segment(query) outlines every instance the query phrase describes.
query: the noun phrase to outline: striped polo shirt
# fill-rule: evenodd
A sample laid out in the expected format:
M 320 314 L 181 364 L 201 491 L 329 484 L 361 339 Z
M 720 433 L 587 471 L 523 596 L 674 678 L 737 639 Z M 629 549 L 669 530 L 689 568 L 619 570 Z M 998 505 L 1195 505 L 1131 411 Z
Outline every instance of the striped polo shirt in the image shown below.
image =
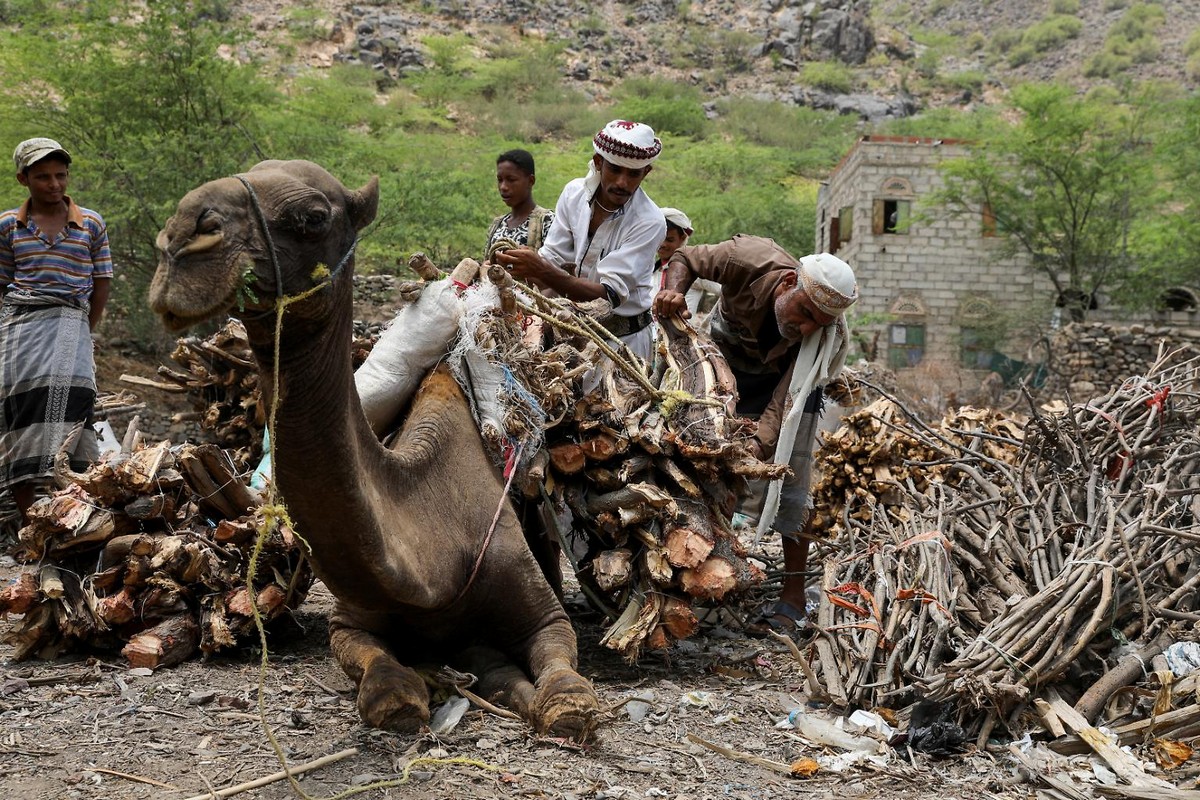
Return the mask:
M 0 285 L 7 291 L 56 296 L 77 304 L 88 301 L 92 293 L 94 278 L 112 278 L 113 270 L 106 224 L 97 212 L 78 206 L 68 196 L 68 223 L 53 240 L 48 239 L 30 216 L 30 199 L 21 206 L 0 214 Z

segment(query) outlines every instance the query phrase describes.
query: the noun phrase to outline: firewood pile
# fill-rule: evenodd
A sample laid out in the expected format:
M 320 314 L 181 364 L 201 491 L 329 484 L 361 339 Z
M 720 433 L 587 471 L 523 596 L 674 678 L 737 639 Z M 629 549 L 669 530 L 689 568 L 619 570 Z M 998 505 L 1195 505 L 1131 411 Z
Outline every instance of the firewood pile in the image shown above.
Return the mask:
M 474 337 L 494 361 L 503 363 L 535 399 L 544 416 L 543 438 L 523 460 L 517 485 L 528 499 L 544 498 L 585 593 L 611 620 L 601 642 L 634 661 L 643 648 L 660 648 L 697 630 L 694 604 L 732 602 L 765 578 L 735 534 L 729 521 L 748 478 L 781 477 L 787 467 L 760 462 L 745 447 L 754 426 L 734 415 L 734 381 L 723 358 L 712 342 L 678 320 L 661 328 L 659 353 L 652 371 L 623 347 L 600 360 L 600 353 L 618 344 L 591 317 L 609 312 L 606 303 L 580 305 L 519 293 L 505 270 L 492 265 L 487 276 L 497 286 L 498 303 L 478 321 Z M 510 457 L 522 438 L 529 414 L 506 415 L 502 435 L 488 435 L 488 425 L 480 425 L 494 452 Z
M 237 319 L 229 319 L 222 328 L 207 337 L 189 336 L 179 338 L 170 356 L 176 366 L 160 365 L 157 370 L 158 380 L 132 375 L 122 375 L 120 380 L 134 385 L 150 387 L 170 392 L 188 394 L 194 402 L 194 412 L 174 415 L 173 421 L 197 419 L 202 429 L 210 434 L 213 441 L 228 452 L 239 472 L 251 469 L 262 457 L 263 434 L 268 410 L 262 402 L 258 376 L 244 326 Z M 351 355 L 356 366 L 366 359 L 382 325 L 356 322 Z
M 815 490 L 816 529 L 832 538 L 827 542 L 816 631 L 805 665 L 811 690 L 844 706 L 904 708 L 922 699 L 954 704 L 965 726 L 984 743 L 997 724 L 1018 737 L 1058 693 L 1085 719 L 1094 722 L 1117 692 L 1160 666 L 1156 659 L 1171 642 L 1195 639 L 1194 626 L 1200 619 L 1200 527 L 1200 396 L 1197 392 L 1200 361 L 1161 358 L 1140 376 L 1125 380 L 1102 397 L 1053 412 L 1040 409 L 1031 418 L 963 408 L 931 426 L 916 421 L 898 403 L 885 398 L 848 417 L 826 441 L 818 459 L 824 472 Z M 1146 699 L 1125 695 L 1126 713 L 1145 712 Z M 1157 685 L 1170 685 L 1171 672 L 1158 672 Z
M 81 474 L 60 468 L 69 485 L 30 508 L 30 524 L 21 529 L 13 557 L 29 565 L 12 584 L 0 590 L 0 617 L 21 614 L 4 635 L 16 659 L 53 658 L 63 652 L 83 650 L 120 651 L 132 667 L 154 668 L 176 664 L 198 653 L 209 655 L 256 637 L 253 603 L 266 624 L 286 615 L 303 601 L 314 577 L 296 537 L 286 526 L 272 525 L 257 557 L 253 588 L 247 587 L 247 573 L 262 521 L 259 496 L 240 481 L 228 455 L 215 445 L 147 446 L 131 441 Z

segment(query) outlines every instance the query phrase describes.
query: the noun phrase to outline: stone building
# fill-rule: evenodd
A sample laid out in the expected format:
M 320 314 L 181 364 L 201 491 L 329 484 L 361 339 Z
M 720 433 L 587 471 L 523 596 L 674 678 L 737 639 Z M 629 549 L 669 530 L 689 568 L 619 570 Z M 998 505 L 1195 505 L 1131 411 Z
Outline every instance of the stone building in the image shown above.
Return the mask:
M 938 164 L 967 154 L 964 141 L 870 135 L 862 137 L 834 169 L 818 194 L 816 251 L 835 253 L 853 266 L 859 279 L 861 299 L 855 310 L 856 329 L 874 336 L 875 358 L 898 370 L 936 361 L 985 374 L 994 370 L 1003 374 L 1014 367 L 1010 359 L 1022 360 L 1033 333 L 1046 330 L 1052 320 L 1055 291 L 1049 280 L 1028 270 L 1026 257 L 999 258 L 1002 242 L 989 215 L 955 215 L 929 202 L 932 193 L 943 186 Z

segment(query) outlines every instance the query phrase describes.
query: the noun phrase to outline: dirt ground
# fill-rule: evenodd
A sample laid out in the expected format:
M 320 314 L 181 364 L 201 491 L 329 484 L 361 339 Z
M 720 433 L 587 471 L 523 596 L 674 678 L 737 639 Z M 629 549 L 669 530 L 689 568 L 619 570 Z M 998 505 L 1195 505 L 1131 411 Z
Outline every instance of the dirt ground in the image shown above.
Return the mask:
M 329 655 L 326 619 L 333 599 L 319 583 L 295 617 L 295 630 L 277 635 L 269 645 L 269 665 L 260 679 L 260 650 L 246 648 L 229 657 L 156 671 L 130 670 L 119 657 L 11 663 L 11 648 L 0 645 L 0 797 L 45 800 L 65 798 L 193 798 L 275 773 L 282 768 L 256 708 L 261 687 L 265 720 L 291 766 L 354 748 L 354 755 L 305 773 L 295 790 L 283 781 L 237 795 L 245 798 L 329 797 L 382 780 L 392 786 L 369 789 L 363 797 L 466 798 L 521 797 L 602 800 L 606 798 L 751 799 L 786 797 L 993 799 L 1033 798 L 1036 787 L 1022 783 L 1009 762 L 982 753 L 913 763 L 892 750 L 886 764 L 824 770 L 803 781 L 762 765 L 725 756 L 688 740 L 691 735 L 745 755 L 782 764 L 837 751 L 816 747 L 789 729 L 775 726 L 790 710 L 805 707 L 800 674 L 785 644 L 750 639 L 721 626 L 711 626 L 663 654 L 646 656 L 634 667 L 599 645 L 600 619 L 571 595 L 567 599 L 580 636 L 581 671 L 593 681 L 608 712 L 598 742 L 582 750 L 536 736 L 526 725 L 472 707 L 449 733 L 406 736 L 365 729 L 358 720 L 352 685 Z M 0 563 L 0 585 L 21 569 L 5 556 Z M 645 704 L 626 702 L 636 694 Z

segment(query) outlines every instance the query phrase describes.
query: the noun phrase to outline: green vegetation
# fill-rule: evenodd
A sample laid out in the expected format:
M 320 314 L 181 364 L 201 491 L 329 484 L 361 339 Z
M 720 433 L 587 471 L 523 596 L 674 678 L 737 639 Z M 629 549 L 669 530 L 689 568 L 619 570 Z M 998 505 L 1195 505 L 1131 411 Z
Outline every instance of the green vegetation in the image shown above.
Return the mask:
M 1158 57 L 1161 48 L 1155 33 L 1165 20 L 1165 11 L 1160 5 L 1153 3 L 1137 3 L 1129 8 L 1107 33 L 1102 49 L 1086 61 L 1083 73 L 1089 77 L 1111 78 L 1127 70 L 1135 63 L 1149 63 Z
M 613 82 L 611 105 L 598 105 L 563 81 L 563 46 L 499 30 L 477 38 L 455 35 L 429 37 L 421 43 L 428 68 L 394 81 L 367 67 L 347 65 L 274 77 L 268 65 L 241 65 L 218 54 L 220 48 L 238 50 L 250 32 L 229 14 L 228 3 L 150 0 L 135 9 L 117 0 L 93 0 L 84 14 L 34 0 L 10 0 L 0 8 L 10 22 L 0 33 L 0 66 L 8 112 L 0 117 L 0 140 L 12 144 L 30 136 L 52 135 L 74 154 L 72 194 L 108 221 L 118 271 L 108 326 L 148 349 L 168 344 L 145 306 L 146 287 L 156 261 L 153 240 L 183 194 L 204 181 L 242 171 L 265 158 L 304 158 L 318 162 L 351 186 L 380 175 L 382 200 L 378 220 L 364 232 L 357 259 L 359 271 L 399 271 L 410 253 L 421 249 L 443 265 L 478 254 L 489 221 L 502 207 L 494 187 L 495 154 L 519 145 L 534 152 L 538 165 L 537 200 L 551 206 L 565 182 L 585 174 L 592 134 L 610 118 L 633 117 L 652 124 L 664 140 L 665 154 L 644 186 L 654 199 L 686 209 L 697 226 L 696 242 L 716 241 L 743 230 L 770 236 L 797 252 L 811 248 L 817 183 L 858 135 L 852 118 L 748 100 L 730 101 L 721 120 L 708 121 L 696 88 L 655 78 Z M 747 58 L 749 42 L 728 30 L 706 36 L 715 68 L 732 69 Z M 318 18 L 303 4 L 290 12 L 285 44 Z M 26 196 L 20 184 L 0 182 L 0 203 L 10 208 Z
M 855 83 L 854 73 L 846 65 L 836 62 L 821 62 L 816 61 L 804 63 L 799 82 L 814 88 L 837 92 L 847 93 L 853 91 Z
M 1150 120 L 1154 97 L 1127 97 L 1119 106 L 1079 98 L 1066 86 L 1026 85 L 1013 90 L 1013 103 L 1022 115 L 1021 122 L 980 139 L 972 157 L 944 164 L 946 187 L 936 198 L 949 209 L 977 219 L 987 210 L 994 219 L 996 230 L 1004 232 L 1004 256 L 1023 251 L 1032 257 L 1032 268 L 1046 276 L 1070 305 L 1066 307 L 1075 319 L 1086 315 L 1086 298 L 1128 282 L 1138 272 L 1130 242 L 1142 224 L 1151 219 L 1153 208 L 1143 202 L 1155 187 L 1150 149 L 1143 144 L 1152 132 Z
M 321 71 L 241 63 L 222 54 L 242 51 L 250 33 L 225 0 L 149 0 L 134 7 L 116 0 L 93 0 L 86 5 L 0 0 L 0 89 L 9 112 L 0 116 L 0 141 L 12 144 L 29 136 L 51 135 L 74 153 L 72 194 L 108 220 L 118 269 L 110 321 L 124 338 L 150 348 L 168 342 L 145 308 L 146 286 L 155 263 L 154 238 L 184 193 L 207 180 L 243 171 L 264 158 L 307 158 L 355 187 L 378 174 L 382 198 L 378 220 L 364 232 L 357 261 L 360 272 L 400 272 L 409 254 L 420 249 L 445 266 L 479 253 L 488 223 L 502 207 L 495 189 L 494 158 L 507 148 L 527 147 L 538 160 L 536 199 L 550 206 L 567 181 L 583 175 L 591 153 L 590 136 L 610 118 L 638 118 L 656 127 L 665 150 L 644 188 L 658 203 L 684 208 L 696 224 L 695 243 L 712 242 L 743 231 L 772 237 L 794 253 L 811 249 L 817 186 L 861 134 L 873 132 L 855 117 L 733 96 L 718 101 L 711 120 L 696 85 L 657 78 L 606 77 L 603 102 L 586 95 L 568 78 L 564 45 L 506 29 L 428 37 L 421 44 L 426 67 L 395 79 L 368 67 L 341 64 Z M 1186 136 L 1136 129 L 1148 139 L 1133 139 L 1135 105 L 1112 89 L 1083 98 L 1036 86 L 1016 93 L 1016 110 L 1026 117 L 1016 134 L 999 110 L 938 110 L 879 126 L 880 133 L 978 141 L 1033 171 L 1041 183 L 1010 184 L 1048 197 L 1029 207 L 1047 215 L 1050 178 L 1036 171 L 1039 163 L 1067 164 L 1095 183 L 1095 207 L 1087 213 L 1128 237 L 1103 250 L 1079 248 L 1077 283 L 1103 267 L 1114 281 L 1141 269 L 1158 278 L 1200 277 L 1200 270 L 1171 250 L 1186 240 L 1190 253 L 1200 253 L 1200 216 L 1190 196 L 1186 169 L 1200 170 L 1185 142 L 1200 139 L 1200 103 L 1176 101 L 1161 118 L 1187 120 Z M 711 85 L 748 65 L 752 41 L 737 32 L 688 27 L 670 41 L 692 74 Z M 909 77 L 930 85 L 978 92 L 985 79 L 981 71 L 938 74 L 943 58 L 963 48 L 963 37 L 920 33 L 924 53 Z M 858 86 L 854 69 L 839 63 L 806 62 L 799 81 L 831 91 L 850 92 Z M 1141 186 L 1151 199 L 1137 209 L 1179 208 L 1181 213 L 1120 217 L 1127 209 L 1115 201 L 1118 184 L 1127 193 Z M 292 46 L 319 18 L 308 4 L 291 10 L 278 46 Z M 1174 173 L 1158 176 L 1140 160 L 1159 134 Z M 996 58 L 1026 44 L 1028 32 L 997 32 L 987 48 Z M 11 208 L 26 195 L 13 180 L 0 183 L 0 205 Z M 1049 238 L 1037 251 L 1046 264 L 1068 264 Z M 597 20 L 583 18 L 576 27 L 604 37 Z M 1187 55 L 1200 59 L 1200 39 L 1193 37 Z M 1154 15 L 1129 9 L 1148 26 Z M 1152 193 L 1142 180 L 1157 177 Z M 1129 247 L 1141 246 L 1136 264 Z

